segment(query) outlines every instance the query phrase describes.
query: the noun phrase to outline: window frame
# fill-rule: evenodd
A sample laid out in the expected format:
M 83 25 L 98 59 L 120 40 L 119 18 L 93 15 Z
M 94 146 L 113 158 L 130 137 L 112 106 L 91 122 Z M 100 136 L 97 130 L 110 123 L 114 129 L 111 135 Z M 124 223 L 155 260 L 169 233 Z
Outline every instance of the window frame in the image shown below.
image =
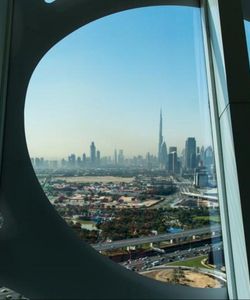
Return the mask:
M 250 298 L 248 262 L 249 254 L 249 234 L 247 230 L 247 210 L 248 206 L 246 195 L 250 192 L 248 187 L 244 186 L 244 162 L 250 165 L 249 159 L 244 151 L 242 142 L 245 137 L 246 132 L 237 118 L 237 110 L 234 106 L 248 106 L 250 100 L 249 91 L 249 78 L 244 67 L 246 63 L 246 41 L 244 37 L 244 31 L 241 5 L 238 0 L 221 1 L 217 0 L 202 0 L 201 4 L 204 40 L 206 55 L 212 126 L 216 158 L 216 169 L 218 178 L 220 198 L 220 208 L 222 212 L 222 219 L 223 239 L 225 248 L 227 273 L 229 279 L 228 290 L 231 299 L 239 299 Z M 12 21 L 22 23 L 22 16 L 12 17 L 17 6 L 20 11 L 23 1 L 28 3 L 28 0 L 22 1 L 2 0 L 0 6 L 2 27 L 0 33 L 0 45 L 4 45 L 0 58 L 0 114 L 0 176 L 4 176 L 4 170 L 7 166 L 5 151 L 6 138 L 10 124 L 8 112 L 8 94 L 10 75 L 13 69 L 11 50 L 12 37 L 18 38 L 18 32 L 12 31 L 13 27 Z M 228 117 L 225 122 L 230 131 L 230 135 L 227 141 L 235 151 L 225 158 L 225 145 L 221 142 L 225 133 L 221 116 L 218 111 L 218 99 L 216 93 L 215 65 L 216 59 L 212 54 L 215 40 L 211 33 L 211 24 L 215 21 L 220 24 L 218 37 L 224 47 L 220 49 L 225 67 L 225 72 L 228 82 L 232 83 L 232 88 L 227 85 L 228 95 Z M 234 43 L 227 33 L 228 20 L 234 16 L 234 23 L 238 25 L 234 29 L 240 38 L 239 43 Z M 160 4 L 175 5 L 173 4 L 195 6 L 198 1 L 184 1 L 180 0 L 166 1 L 156 1 Z M 236 215 L 231 204 L 234 200 L 226 187 L 229 183 L 234 184 L 237 197 L 237 206 Z M 66 0 L 57 1 L 47 5 L 47 9 L 55 7 L 57 11 L 63 11 L 63 5 L 68 4 Z M 229 178 L 225 172 L 225 165 L 230 161 L 232 162 L 233 182 L 229 182 Z M 147 6 L 152 5 L 152 1 L 128 1 L 128 7 L 133 2 L 139 3 L 135 7 Z M 212 8 L 218 11 L 218 19 L 214 20 L 207 11 Z M 59 39 L 65 36 L 65 32 L 69 33 L 74 30 L 71 25 L 67 30 L 65 25 L 64 33 Z M 184 290 L 180 288 L 168 287 L 168 290 L 180 296 L 176 289 Z M 241 251 L 240 264 L 236 257 L 237 251 Z M 243 100 L 238 90 L 238 85 L 244 93 Z M 242 264 L 246 267 L 243 273 L 239 270 Z M 236 57 L 240 62 L 238 68 L 235 63 Z M 154 289 L 161 286 L 153 283 Z M 112 13 L 120 10 L 117 6 Z M 51 39 L 50 44 L 54 45 L 55 41 Z M 242 243 L 236 244 L 238 238 Z M 187 292 L 187 298 L 192 295 Z M 74 10 L 69 6 L 72 14 Z M 244 131 L 239 135 L 239 130 Z M 232 222 L 237 223 L 233 227 Z M 216 293 L 212 293 L 212 295 L 216 297 Z M 236 75 L 239 71 L 241 76 Z M 32 172 L 30 167 L 28 172 Z M 244 280 L 238 276 L 243 276 Z M 235 10 L 237 13 L 235 18 Z M 4 209 L 4 205 L 0 208 Z
M 202 15 L 206 62 L 211 114 L 211 120 L 215 152 L 216 169 L 217 175 L 224 249 L 225 258 L 228 283 L 228 290 L 230 299 L 250 299 L 249 274 L 249 249 L 246 244 L 249 239 L 248 233 L 246 233 L 247 221 L 244 217 L 244 209 L 247 205 L 246 192 L 246 186 L 240 182 L 244 174 L 238 165 L 244 161 L 248 167 L 250 164 L 249 159 L 246 159 L 246 150 L 238 145 L 244 145 L 242 139 L 246 133 L 239 118 L 238 107 L 242 108 L 248 105 L 250 92 L 249 63 L 248 65 L 246 42 L 241 5 L 240 1 L 234 1 L 202 0 Z M 219 51 L 221 62 L 225 76 L 226 93 L 224 101 L 219 100 L 220 95 L 217 94 L 220 76 L 215 66 L 218 62 L 218 56 L 215 51 Z M 233 40 L 230 36 L 231 32 L 237 34 L 237 40 Z M 214 24 L 217 24 L 217 32 L 214 32 Z M 230 21 L 234 17 L 233 25 L 230 26 Z M 238 115 L 238 119 L 234 117 L 234 113 Z

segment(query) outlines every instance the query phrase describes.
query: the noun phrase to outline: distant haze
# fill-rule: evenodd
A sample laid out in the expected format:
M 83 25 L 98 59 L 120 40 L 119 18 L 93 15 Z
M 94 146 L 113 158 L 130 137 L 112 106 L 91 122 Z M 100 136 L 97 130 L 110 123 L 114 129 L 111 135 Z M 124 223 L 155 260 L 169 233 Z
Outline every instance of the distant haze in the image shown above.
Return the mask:
M 198 145 L 211 145 L 206 82 L 199 9 L 195 8 L 167 6 L 131 10 L 106 17 L 89 24 L 68 36 L 49 51 L 38 65 L 31 79 L 27 93 L 25 112 L 25 125 L 28 148 L 31 156 L 44 157 L 50 159 L 60 159 L 72 153 L 81 156 L 84 152 L 89 156 L 89 145 L 93 140 L 102 157 L 108 155 L 113 156 L 114 149 L 123 149 L 125 156 L 130 157 L 134 155 L 150 153 L 156 155 L 158 144 L 160 108 L 163 113 L 163 135 L 168 147 L 177 145 L 179 153 L 184 147 L 186 138 L 190 136 L 195 137 Z

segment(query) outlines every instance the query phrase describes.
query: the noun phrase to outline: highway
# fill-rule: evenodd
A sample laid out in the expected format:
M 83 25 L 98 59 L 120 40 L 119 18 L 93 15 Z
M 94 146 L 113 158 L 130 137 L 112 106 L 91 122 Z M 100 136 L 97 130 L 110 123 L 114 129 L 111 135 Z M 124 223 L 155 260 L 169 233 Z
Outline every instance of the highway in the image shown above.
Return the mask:
M 149 243 L 153 243 L 171 240 L 181 238 L 186 238 L 198 235 L 200 235 L 209 234 L 213 232 L 217 233 L 222 231 L 220 225 L 215 225 L 213 226 L 209 226 L 196 229 L 189 230 L 180 232 L 181 233 L 170 233 L 162 234 L 151 236 L 137 238 L 122 240 L 111 242 L 107 242 L 96 244 L 92 244 L 93 248 L 94 248 L 98 251 L 112 250 L 129 246 L 133 246 L 145 244 Z
M 181 192 L 182 195 L 195 198 L 207 200 L 214 201 L 218 201 L 218 197 L 216 196 L 212 196 L 204 194 L 198 193 L 185 192 Z
M 127 261 L 120 264 L 128 269 L 139 272 L 149 270 L 153 267 L 156 262 L 157 262 L 156 266 L 166 266 L 166 264 L 173 262 L 185 261 L 194 259 L 194 258 L 203 256 L 208 255 L 209 251 L 214 251 L 218 249 L 222 249 L 222 242 L 218 242 L 220 243 L 212 244 L 207 244 L 202 246 L 194 247 L 182 250 L 177 250 L 173 252 L 162 254 L 158 254 L 154 256 L 135 259 L 133 260 L 130 259 Z

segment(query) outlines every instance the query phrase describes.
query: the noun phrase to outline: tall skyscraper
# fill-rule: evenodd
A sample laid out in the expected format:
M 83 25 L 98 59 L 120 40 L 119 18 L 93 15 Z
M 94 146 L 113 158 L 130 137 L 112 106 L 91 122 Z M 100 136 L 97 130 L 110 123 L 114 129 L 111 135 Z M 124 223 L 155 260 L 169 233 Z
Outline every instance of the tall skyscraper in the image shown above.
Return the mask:
M 115 148 L 114 155 L 114 164 L 117 165 L 118 161 L 117 155 L 117 151 Z
M 95 164 L 96 158 L 96 148 L 94 142 L 92 142 L 90 146 L 90 158 L 91 164 Z
M 201 160 L 200 149 L 201 148 L 197 146 L 196 151 L 196 166 L 202 166 L 203 164 L 203 162 Z
M 169 173 L 174 174 L 178 172 L 178 162 L 177 151 L 177 147 L 173 146 L 171 147 L 169 147 L 168 162 L 168 169 Z
M 121 165 L 124 163 L 124 156 L 123 151 L 124 150 L 120 149 L 118 155 L 118 164 Z
M 205 153 L 204 146 L 202 146 L 200 150 L 200 160 L 202 165 L 204 165 L 204 161 Z
M 99 150 L 97 150 L 96 155 L 96 159 L 98 166 L 100 163 L 101 159 L 101 155 Z
M 81 157 L 78 156 L 77 159 L 77 167 L 81 167 L 82 166 L 82 162 Z
M 162 114 L 162 110 L 160 110 L 160 118 L 159 135 L 158 153 L 158 160 L 160 168 L 165 169 L 167 168 L 167 163 L 168 159 L 167 150 L 166 142 L 164 140 L 163 142 L 162 126 L 163 128 Z
M 161 148 L 161 167 L 166 169 L 167 167 L 167 163 L 168 159 L 167 154 L 167 147 L 165 142 L 163 142 Z
M 83 152 L 82 159 L 83 164 L 85 164 L 87 159 L 86 156 L 85 152 L 84 154 Z
M 148 152 L 146 156 L 146 160 L 147 168 L 150 169 L 152 168 L 151 156 L 149 152 Z
M 195 169 L 196 167 L 196 141 L 194 137 L 188 137 L 185 144 L 185 168 L 190 171 Z
M 169 153 L 173 152 L 177 152 L 177 147 L 175 146 L 170 146 L 169 149 Z
M 68 161 L 69 167 L 75 168 L 76 164 L 76 155 L 74 154 L 72 154 L 68 156 Z

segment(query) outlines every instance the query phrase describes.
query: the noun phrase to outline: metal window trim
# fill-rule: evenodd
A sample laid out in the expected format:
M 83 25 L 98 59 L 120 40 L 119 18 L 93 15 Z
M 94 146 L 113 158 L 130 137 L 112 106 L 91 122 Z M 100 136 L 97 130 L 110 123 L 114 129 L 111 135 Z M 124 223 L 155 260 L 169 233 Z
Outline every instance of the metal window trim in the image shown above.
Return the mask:
M 216 86 L 217 84 L 215 76 L 216 71 L 214 67 L 216 58 L 213 54 L 213 49 L 215 46 L 215 42 L 211 27 L 211 23 L 215 23 L 225 27 L 221 22 L 220 15 L 222 7 L 217 0 L 202 0 L 202 23 L 205 47 L 209 96 L 210 108 L 210 113 L 215 153 L 216 169 L 218 185 L 222 229 L 224 250 L 228 284 L 228 290 L 230 299 L 250 299 L 249 275 L 247 253 L 243 224 L 239 186 L 235 152 L 231 152 L 230 161 L 234 176 L 230 183 L 234 180 L 233 185 L 234 195 L 238 195 L 233 199 L 227 188 L 230 174 L 226 174 L 226 166 L 229 162 L 225 154 L 225 145 L 223 148 L 222 136 L 226 134 L 225 130 L 222 123 L 222 115 L 226 120 L 226 124 L 230 132 L 226 132 L 231 137 L 226 140 L 230 143 L 230 147 L 234 150 L 234 140 L 230 115 L 230 105 L 232 101 L 232 96 L 228 87 L 227 77 L 225 80 L 227 84 L 228 95 L 229 101 L 221 115 L 218 108 L 218 96 L 216 92 Z M 220 40 L 223 49 L 216 49 L 221 52 L 222 62 L 225 68 L 225 75 L 228 75 L 226 71 L 228 66 L 224 59 L 224 53 L 223 48 L 224 46 L 221 28 L 218 28 L 218 33 L 216 38 Z M 215 7 L 218 12 L 218 20 L 213 20 L 211 15 L 208 10 Z M 232 200 L 237 207 L 237 213 L 232 211 Z M 241 263 L 236 259 L 238 253 L 241 253 Z M 237 239 L 241 241 L 240 245 L 235 242 Z M 241 265 L 245 266 L 244 270 Z M 226 2 L 223 7 L 225 9 Z
M 5 119 L 6 102 L 7 94 L 8 75 L 9 69 L 9 56 L 11 40 L 12 17 L 13 9 L 13 0 L 1 0 L 0 5 L 0 179 L 1 181 L 2 158 L 4 129 Z

